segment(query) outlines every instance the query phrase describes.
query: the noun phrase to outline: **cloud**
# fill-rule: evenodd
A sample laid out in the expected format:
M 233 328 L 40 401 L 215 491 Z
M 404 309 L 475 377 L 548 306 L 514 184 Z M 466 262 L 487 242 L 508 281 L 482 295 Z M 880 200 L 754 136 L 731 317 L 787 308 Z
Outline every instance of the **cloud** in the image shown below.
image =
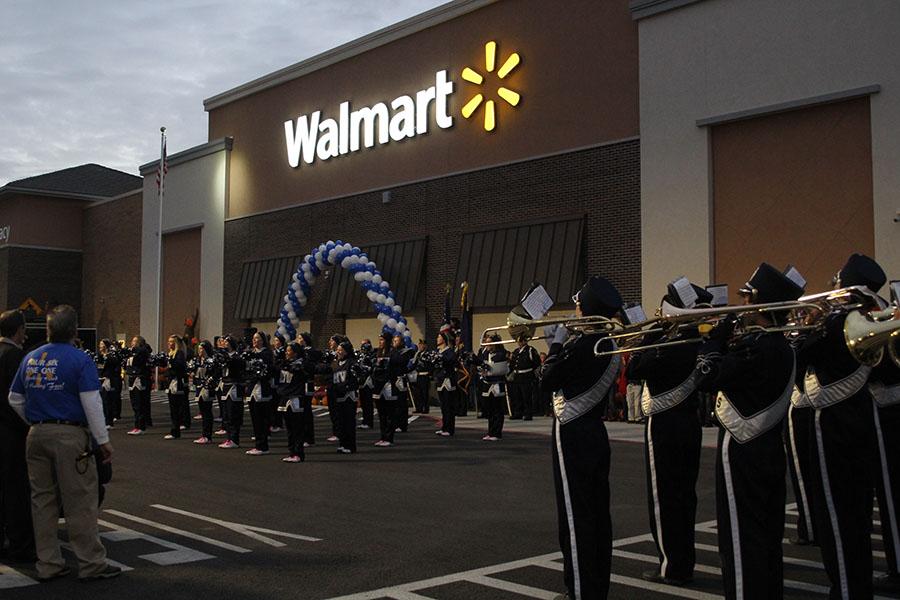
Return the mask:
M 161 0 L 154 2 L 92 0 L 75 2 L 39 2 L 15 0 L 4 2 L 4 21 L 16 26 L 6 27 L 0 42 L 0 183 L 91 162 L 136 174 L 139 165 L 158 157 L 159 126 L 166 125 L 170 154 L 203 143 L 207 138 L 207 116 L 201 104 L 204 99 L 444 3 L 443 0 L 331 0 L 327 1 Z

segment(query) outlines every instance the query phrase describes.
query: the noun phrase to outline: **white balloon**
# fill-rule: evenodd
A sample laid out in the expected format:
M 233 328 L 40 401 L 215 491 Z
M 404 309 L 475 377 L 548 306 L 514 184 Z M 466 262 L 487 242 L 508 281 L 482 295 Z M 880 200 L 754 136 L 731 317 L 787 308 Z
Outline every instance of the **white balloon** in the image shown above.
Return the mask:
M 343 246 L 344 251 L 346 252 L 350 252 L 352 249 L 352 245 L 348 243 L 344 243 Z
M 377 302 L 380 304 L 385 304 L 385 300 L 388 298 L 383 294 L 378 293 L 377 296 Z
M 320 269 L 318 270 L 322 270 L 325 268 L 325 264 L 320 256 L 317 255 L 316 260 L 315 258 L 316 266 Z
M 376 284 L 380 284 L 383 280 L 382 276 L 380 275 L 373 275 L 372 281 Z
M 350 267 L 352 263 L 350 257 L 346 256 L 341 260 L 341 266 L 346 269 Z
M 336 255 L 337 255 L 337 249 L 333 249 L 327 253 L 327 260 L 330 264 L 334 264 Z
M 383 323 L 387 321 L 388 317 L 388 316 L 382 313 L 379 313 L 377 316 L 378 320 L 382 322 Z
M 334 246 L 335 244 L 333 240 L 329 240 L 326 242 L 326 246 L 329 245 L 330 245 Z
M 386 324 L 392 329 L 396 329 L 397 325 L 397 321 L 393 318 L 389 318 Z
M 324 253 L 326 250 L 326 245 L 324 244 L 320 244 L 320 245 L 318 248 L 318 253 Z
M 402 314 L 402 308 L 400 305 L 396 304 L 394 306 L 395 311 Z
M 300 284 L 296 281 L 294 281 L 291 285 L 291 290 L 292 288 L 295 292 L 299 292 L 301 289 L 301 288 Z
M 393 298 L 387 297 L 386 296 L 386 300 L 384 302 L 388 307 L 392 307 L 395 305 L 395 301 Z
M 364 265 L 369 263 L 371 261 L 366 257 L 359 257 L 359 262 Z
M 293 282 L 297 282 L 299 280 L 299 276 L 295 271 L 292 275 L 292 280 Z
M 354 272 L 354 277 L 355 281 L 360 282 L 364 280 L 364 274 L 361 272 L 356 272 L 355 274 Z
M 288 315 L 289 319 L 293 321 L 297 319 L 297 317 L 296 313 L 292 310 L 290 310 L 289 312 L 288 310 Z
M 304 298 L 299 299 L 299 302 L 301 306 L 302 307 L 306 306 L 307 302 L 307 298 L 304 297 Z
M 370 290 L 366 292 L 367 299 L 368 298 L 371 302 L 375 302 L 377 296 L 376 292 Z
M 301 264 L 301 271 L 305 272 L 309 272 L 311 268 L 307 260 L 303 260 L 305 261 Z
M 373 277 L 374 277 L 372 273 L 368 271 L 364 271 L 363 273 L 364 275 L 364 279 L 367 281 L 372 281 Z

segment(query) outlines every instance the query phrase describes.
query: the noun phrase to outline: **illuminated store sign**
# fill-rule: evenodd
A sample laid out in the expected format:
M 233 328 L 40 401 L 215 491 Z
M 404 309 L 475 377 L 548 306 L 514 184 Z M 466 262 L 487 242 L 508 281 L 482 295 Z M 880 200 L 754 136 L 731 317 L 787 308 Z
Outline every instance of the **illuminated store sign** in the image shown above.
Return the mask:
M 434 107 L 435 124 L 441 129 L 448 129 L 454 126 L 454 118 L 448 112 L 448 99 L 454 91 L 454 82 L 449 80 L 447 69 L 435 72 L 435 84 L 412 94 L 399 96 L 389 103 L 383 102 L 352 110 L 350 100 L 339 103 L 337 119 L 323 116 L 322 109 L 284 122 L 284 128 L 288 163 L 295 168 L 303 163 L 312 164 L 316 159 L 323 161 L 367 148 L 411 138 L 427 133 L 430 121 L 430 106 Z M 497 49 L 496 41 L 485 44 L 485 71 L 503 80 L 521 63 L 521 56 L 513 52 L 495 72 Z M 484 129 L 490 132 L 496 128 L 496 108 L 494 99 L 485 100 L 483 93 L 477 93 L 466 102 L 461 111 L 462 116 L 467 119 L 473 116 L 478 108 L 484 103 Z M 520 104 L 521 94 L 501 84 L 496 94 L 512 107 Z M 461 73 L 462 80 L 474 85 L 482 85 L 486 76 L 467 66 Z
M 453 91 L 453 82 L 449 81 L 446 69 L 435 73 L 435 84 L 412 95 L 402 95 L 396 98 L 388 105 L 382 102 L 351 111 L 349 101 L 340 103 L 338 119 L 328 118 L 322 119 L 322 110 L 299 117 L 296 122 L 286 121 L 284 125 L 289 165 L 299 167 L 301 159 L 310 165 L 316 157 L 322 161 L 359 150 L 362 145 L 367 148 L 387 143 L 391 140 L 398 141 L 427 133 L 429 121 L 429 105 L 433 103 L 435 108 L 435 120 L 439 128 L 446 129 L 453 126 L 453 117 L 448 114 L 448 98 Z M 378 136 L 376 140 L 376 120 Z

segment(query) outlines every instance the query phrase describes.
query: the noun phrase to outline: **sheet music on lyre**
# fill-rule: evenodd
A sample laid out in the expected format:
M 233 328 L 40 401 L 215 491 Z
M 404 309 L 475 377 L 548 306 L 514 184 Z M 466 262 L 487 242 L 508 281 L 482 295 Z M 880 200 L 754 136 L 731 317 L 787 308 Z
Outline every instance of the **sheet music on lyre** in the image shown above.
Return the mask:
M 522 299 L 521 305 L 532 319 L 539 319 L 545 316 L 549 311 L 554 303 L 552 299 L 542 285 L 538 284 Z

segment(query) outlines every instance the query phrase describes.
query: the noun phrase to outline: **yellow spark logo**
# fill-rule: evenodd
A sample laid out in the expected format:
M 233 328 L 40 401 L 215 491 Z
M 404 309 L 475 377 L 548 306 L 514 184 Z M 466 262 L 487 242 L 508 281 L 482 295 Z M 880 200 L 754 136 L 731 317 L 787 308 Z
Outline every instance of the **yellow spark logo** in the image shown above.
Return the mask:
M 503 81 L 519 64 L 521 59 L 519 54 L 514 51 L 496 72 L 497 77 Z M 494 130 L 496 126 L 496 109 L 494 100 L 487 100 L 485 104 L 484 117 L 484 129 L 489 132 Z M 485 46 L 485 68 L 488 73 L 493 73 L 496 65 L 496 55 L 497 45 L 495 41 L 490 41 Z M 478 93 L 463 106 L 461 113 L 464 118 L 469 119 L 484 100 L 483 93 Z M 520 94 L 506 87 L 500 86 L 497 92 L 498 96 L 510 105 L 514 107 L 518 105 L 521 99 Z M 470 67 L 466 67 L 461 75 L 464 80 L 475 85 L 481 85 L 485 78 L 478 72 Z

